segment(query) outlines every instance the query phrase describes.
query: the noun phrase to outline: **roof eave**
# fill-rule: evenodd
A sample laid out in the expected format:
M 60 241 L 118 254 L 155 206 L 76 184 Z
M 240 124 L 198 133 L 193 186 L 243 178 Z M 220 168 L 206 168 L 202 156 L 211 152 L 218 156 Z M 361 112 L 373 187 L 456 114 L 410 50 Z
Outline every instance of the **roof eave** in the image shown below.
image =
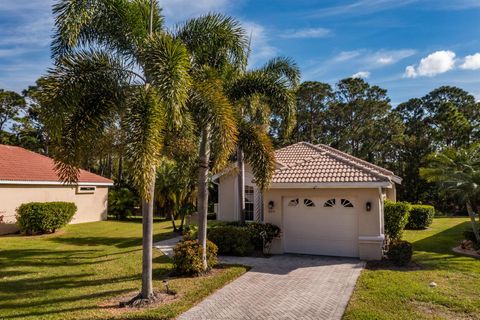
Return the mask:
M 71 187 L 80 186 L 112 186 L 115 184 L 112 182 L 86 182 L 70 183 L 66 183 L 58 181 L 34 181 L 14 180 L 0 180 L 0 185 L 48 185 L 67 186 Z
M 379 182 L 332 182 L 324 183 L 326 182 L 320 183 L 283 183 L 275 182 L 270 185 L 270 189 L 287 189 L 291 188 L 298 189 L 313 189 L 336 188 L 376 188 L 380 187 L 387 188 L 392 188 L 391 182 L 385 181 Z

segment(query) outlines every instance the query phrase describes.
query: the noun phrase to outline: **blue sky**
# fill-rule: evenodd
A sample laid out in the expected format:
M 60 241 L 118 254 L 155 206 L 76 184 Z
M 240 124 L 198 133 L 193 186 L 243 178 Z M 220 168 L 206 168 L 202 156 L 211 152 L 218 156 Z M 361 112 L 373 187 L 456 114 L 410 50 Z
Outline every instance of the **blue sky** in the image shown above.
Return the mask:
M 333 84 L 340 79 L 351 76 L 363 77 L 371 83 L 387 89 L 394 105 L 413 97 L 419 97 L 442 85 L 456 85 L 480 98 L 480 0 L 354 0 L 344 1 L 322 0 L 283 0 L 279 1 L 227 0 L 158 0 L 164 9 L 167 25 L 171 26 L 188 18 L 212 11 L 226 13 L 239 19 L 252 37 L 251 67 L 260 66 L 270 58 L 277 56 L 287 56 L 292 58 L 300 65 L 303 80 L 316 80 Z M 53 24 L 51 13 L 52 0 L 2 0 L 0 6 L 0 88 L 21 91 L 43 74 L 51 64 L 49 47 Z

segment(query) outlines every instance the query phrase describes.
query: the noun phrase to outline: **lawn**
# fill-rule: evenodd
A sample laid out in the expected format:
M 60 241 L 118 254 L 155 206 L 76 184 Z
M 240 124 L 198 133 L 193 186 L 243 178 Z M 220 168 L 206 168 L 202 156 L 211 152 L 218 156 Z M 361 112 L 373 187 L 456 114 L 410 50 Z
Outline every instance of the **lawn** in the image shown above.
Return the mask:
M 367 269 L 362 272 L 343 319 L 480 319 L 480 260 L 455 254 L 451 250 L 462 238 L 462 233 L 467 227 L 469 223 L 467 218 L 436 218 L 430 229 L 421 231 L 405 231 L 404 239 L 413 243 L 414 249 L 414 255 L 413 259 L 417 267 L 396 270 L 387 268 L 374 270 Z M 438 285 L 435 289 L 429 287 L 430 282 L 434 282 Z
M 211 276 L 202 278 L 187 277 L 170 280 L 170 287 L 178 292 L 180 298 L 169 304 L 145 311 L 116 314 L 100 306 L 108 300 L 138 290 L 140 286 L 141 272 L 141 225 L 139 221 L 123 222 L 105 221 L 67 226 L 61 234 L 36 237 L 0 237 L 0 319 L 109 319 L 113 318 L 144 319 L 170 319 L 188 309 L 203 298 L 246 271 L 245 267 L 231 266 L 220 269 Z M 158 290 L 163 288 L 162 280 L 169 272 L 172 266 L 170 260 L 154 249 L 154 285 Z M 155 222 L 154 232 L 156 241 L 173 236 L 170 222 Z

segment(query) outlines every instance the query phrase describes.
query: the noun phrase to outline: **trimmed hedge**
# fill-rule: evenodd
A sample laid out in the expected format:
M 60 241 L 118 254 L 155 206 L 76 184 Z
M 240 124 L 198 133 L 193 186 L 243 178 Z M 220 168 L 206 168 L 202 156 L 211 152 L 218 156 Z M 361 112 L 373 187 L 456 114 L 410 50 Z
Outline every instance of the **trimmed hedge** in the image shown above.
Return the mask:
M 403 231 L 407 223 L 408 223 L 409 213 L 411 205 L 405 202 L 394 202 L 386 200 L 384 207 L 385 231 L 390 240 L 400 240 L 402 237 Z
M 251 230 L 247 227 L 241 227 L 230 225 L 226 225 L 224 226 L 219 226 L 212 228 L 208 229 L 208 239 L 214 243 L 218 246 L 218 252 L 223 255 L 246 256 L 252 254 L 255 248 L 255 246 L 252 240 L 252 234 Z
M 433 220 L 435 213 L 435 207 L 428 205 L 423 205 L 415 204 L 410 206 L 411 207 L 407 225 L 406 226 L 407 229 L 425 229 L 430 226 Z
M 173 263 L 175 271 L 179 274 L 199 275 L 204 273 L 202 261 L 201 256 L 202 251 L 198 241 L 194 240 L 185 240 L 180 242 L 175 246 L 174 250 Z M 217 255 L 218 249 L 216 245 L 210 241 L 207 241 L 207 264 L 210 269 L 215 266 L 218 262 Z
M 16 218 L 17 220 L 17 225 L 21 231 L 28 234 L 39 233 L 54 232 L 58 229 L 63 227 L 71 221 L 77 210 L 75 203 L 63 202 L 46 202 L 42 203 L 38 202 L 22 204 L 17 210 Z
M 396 240 L 389 245 L 389 249 L 387 253 L 388 258 L 396 265 L 400 266 L 404 266 L 408 265 L 411 260 L 413 252 L 412 244 L 408 241 Z

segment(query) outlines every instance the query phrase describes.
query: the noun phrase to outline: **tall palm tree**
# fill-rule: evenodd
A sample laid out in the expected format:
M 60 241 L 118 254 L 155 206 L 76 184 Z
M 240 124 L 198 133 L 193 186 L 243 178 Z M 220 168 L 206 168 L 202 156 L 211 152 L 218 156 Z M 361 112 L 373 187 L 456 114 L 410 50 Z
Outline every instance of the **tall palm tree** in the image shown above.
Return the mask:
M 132 303 L 150 303 L 154 298 L 152 283 L 152 235 L 155 174 L 161 153 L 163 130 L 171 126 L 180 125 L 191 81 L 189 76 L 190 58 L 186 48 L 181 42 L 161 31 L 162 19 L 156 2 L 145 0 L 128 1 L 118 0 L 93 0 L 89 1 L 59 0 L 53 9 L 55 17 L 55 33 L 52 49 L 55 65 L 48 73 L 43 90 L 45 100 L 53 111 L 49 122 L 56 124 L 53 136 L 59 146 L 56 151 L 57 169 L 65 182 L 77 182 L 80 160 L 89 154 L 93 141 L 102 136 L 106 127 L 121 114 L 122 126 L 126 133 L 126 158 L 131 164 L 133 182 L 142 199 L 143 233 L 142 290 Z
M 235 150 L 238 134 L 237 121 L 234 109 L 225 92 L 224 84 L 231 71 L 245 68 L 248 52 L 248 39 L 239 22 L 231 18 L 218 14 L 209 14 L 201 17 L 189 20 L 177 28 L 176 35 L 186 46 L 192 58 L 191 76 L 193 80 L 188 106 L 199 137 L 197 204 L 197 208 L 199 216 L 199 243 L 202 249 L 202 259 L 204 270 L 208 269 L 206 258 L 206 243 L 208 196 L 208 179 L 211 171 L 218 171 L 226 165 L 230 156 Z
M 480 145 L 476 144 L 466 149 L 447 148 L 442 152 L 434 154 L 429 157 L 429 168 L 420 168 L 420 175 L 429 182 L 437 183 L 447 193 L 455 197 L 466 206 L 467 211 L 471 221 L 476 240 L 480 243 L 479 225 L 475 218 L 475 211 L 479 209 L 477 205 L 480 200 Z
M 241 224 L 245 224 L 245 160 L 251 165 L 253 174 L 257 185 L 263 191 L 269 184 L 275 168 L 274 148 L 270 137 L 267 132 L 267 127 L 273 118 L 280 119 L 284 128 L 282 132 L 288 136 L 295 124 L 295 111 L 296 111 L 294 90 L 298 85 L 300 74 L 298 66 L 290 59 L 280 57 L 272 59 L 261 68 L 245 72 L 239 69 L 239 75 L 228 84 L 227 93 L 237 112 L 240 134 L 236 152 L 238 171 L 238 210 Z

